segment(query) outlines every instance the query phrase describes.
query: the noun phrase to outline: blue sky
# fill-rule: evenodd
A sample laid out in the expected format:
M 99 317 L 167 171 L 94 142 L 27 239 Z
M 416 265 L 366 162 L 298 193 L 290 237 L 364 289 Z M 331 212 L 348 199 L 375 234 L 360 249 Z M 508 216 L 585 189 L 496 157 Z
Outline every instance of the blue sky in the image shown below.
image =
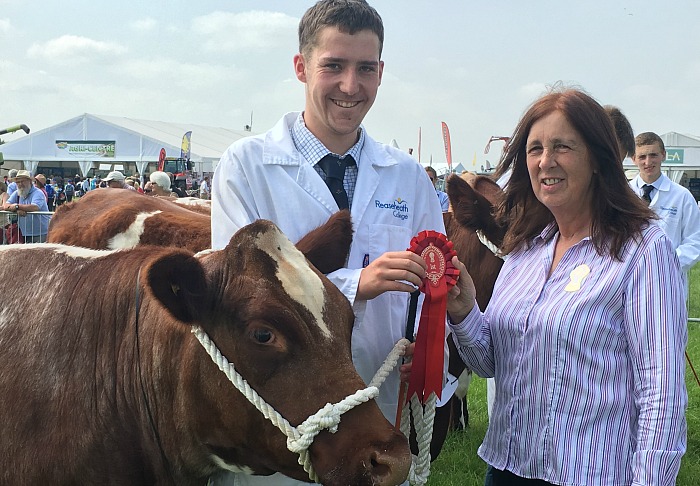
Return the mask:
M 509 135 L 526 107 L 550 85 L 559 81 L 583 88 L 603 104 L 619 105 L 637 131 L 700 133 L 700 28 L 700 1 L 671 1 L 454 1 L 376 0 L 371 2 L 385 22 L 384 77 L 375 104 L 364 123 L 373 138 L 388 143 L 394 138 L 401 149 L 417 148 L 419 126 L 422 132 L 421 161 L 444 169 L 446 158 L 439 124 L 446 121 L 451 133 L 453 161 L 471 168 L 475 155 L 478 165 L 497 162 L 502 144 L 497 142 L 486 155 L 483 148 L 491 135 Z M 32 0 L 0 0 L 0 127 L 24 123 L 36 131 L 84 113 L 241 128 L 252 120 L 255 132 L 268 130 L 284 112 L 303 109 L 304 87 L 294 76 L 292 58 L 297 51 L 296 28 L 300 17 L 311 2 L 229 0 L 119 2 Z M 20 137 L 19 133 L 1 137 L 7 141 Z

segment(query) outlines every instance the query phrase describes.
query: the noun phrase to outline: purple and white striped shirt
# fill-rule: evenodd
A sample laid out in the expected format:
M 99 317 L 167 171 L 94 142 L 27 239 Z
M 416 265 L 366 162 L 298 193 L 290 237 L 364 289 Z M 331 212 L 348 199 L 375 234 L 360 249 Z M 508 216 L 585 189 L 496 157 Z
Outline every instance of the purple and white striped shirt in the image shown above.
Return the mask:
M 463 360 L 482 377 L 495 377 L 497 395 L 486 436 L 478 454 L 489 464 L 527 478 L 537 478 L 561 485 L 674 485 L 686 444 L 686 422 L 687 392 L 684 379 L 685 369 L 684 353 L 687 342 L 687 315 L 680 265 L 669 240 L 657 225 L 647 227 L 640 242 L 630 241 L 625 246 L 622 262 L 596 252 L 593 242 L 588 237 L 567 250 L 552 275 L 548 277 L 559 232 L 552 223 L 527 247 L 508 256 L 497 280 L 492 300 L 483 315 L 476 306 L 461 324 L 451 324 Z

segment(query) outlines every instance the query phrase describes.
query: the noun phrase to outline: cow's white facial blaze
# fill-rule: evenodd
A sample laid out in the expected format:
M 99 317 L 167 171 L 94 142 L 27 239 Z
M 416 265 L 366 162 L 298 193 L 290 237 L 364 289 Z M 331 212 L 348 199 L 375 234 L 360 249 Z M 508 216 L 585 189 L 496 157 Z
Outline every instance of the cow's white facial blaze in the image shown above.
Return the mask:
M 145 229 L 145 221 L 150 217 L 163 212 L 158 210 L 147 213 L 139 213 L 132 224 L 123 232 L 116 235 L 109 240 L 107 245 L 109 249 L 123 249 L 134 248 L 139 244 L 141 236 Z
M 272 257 L 278 264 L 278 271 L 276 276 L 282 284 L 284 291 L 299 303 L 310 311 L 323 334 L 330 338 L 331 334 L 323 318 L 323 312 L 325 301 L 324 287 L 320 278 L 311 268 L 305 256 L 278 230 L 259 234 L 256 242 L 258 247 Z

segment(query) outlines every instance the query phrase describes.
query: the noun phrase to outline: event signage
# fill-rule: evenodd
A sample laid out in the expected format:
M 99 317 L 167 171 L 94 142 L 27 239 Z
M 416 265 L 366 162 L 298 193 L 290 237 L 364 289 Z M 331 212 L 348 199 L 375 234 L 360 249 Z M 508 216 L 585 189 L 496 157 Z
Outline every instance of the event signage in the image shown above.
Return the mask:
M 674 164 L 684 164 L 684 149 L 672 148 L 666 148 L 666 158 L 665 163 Z
M 76 141 L 66 140 L 56 140 L 56 147 L 60 150 L 67 152 L 70 155 L 78 158 L 93 157 L 114 158 L 116 141 L 100 141 L 80 140 Z

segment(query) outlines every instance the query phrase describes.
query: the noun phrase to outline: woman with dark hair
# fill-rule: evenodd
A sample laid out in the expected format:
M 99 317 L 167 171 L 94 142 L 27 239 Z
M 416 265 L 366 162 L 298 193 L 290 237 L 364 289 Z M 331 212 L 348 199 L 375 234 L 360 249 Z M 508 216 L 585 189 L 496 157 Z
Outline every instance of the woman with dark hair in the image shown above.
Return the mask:
M 500 162 L 512 172 L 498 217 L 509 226 L 502 249 L 507 255 L 488 307 L 483 314 L 475 304 L 474 286 L 463 265 L 454 263 L 460 269 L 459 298 L 448 303 L 449 320 L 463 360 L 481 376 L 496 378 L 496 396 L 488 430 L 478 454 L 493 468 L 493 484 L 582 484 L 611 485 L 674 484 L 685 448 L 687 393 L 684 380 L 687 319 L 679 262 L 665 233 L 653 222 L 654 214 L 629 187 L 624 173 L 613 126 L 603 107 L 582 91 L 569 89 L 550 93 L 537 100 L 522 116 Z

